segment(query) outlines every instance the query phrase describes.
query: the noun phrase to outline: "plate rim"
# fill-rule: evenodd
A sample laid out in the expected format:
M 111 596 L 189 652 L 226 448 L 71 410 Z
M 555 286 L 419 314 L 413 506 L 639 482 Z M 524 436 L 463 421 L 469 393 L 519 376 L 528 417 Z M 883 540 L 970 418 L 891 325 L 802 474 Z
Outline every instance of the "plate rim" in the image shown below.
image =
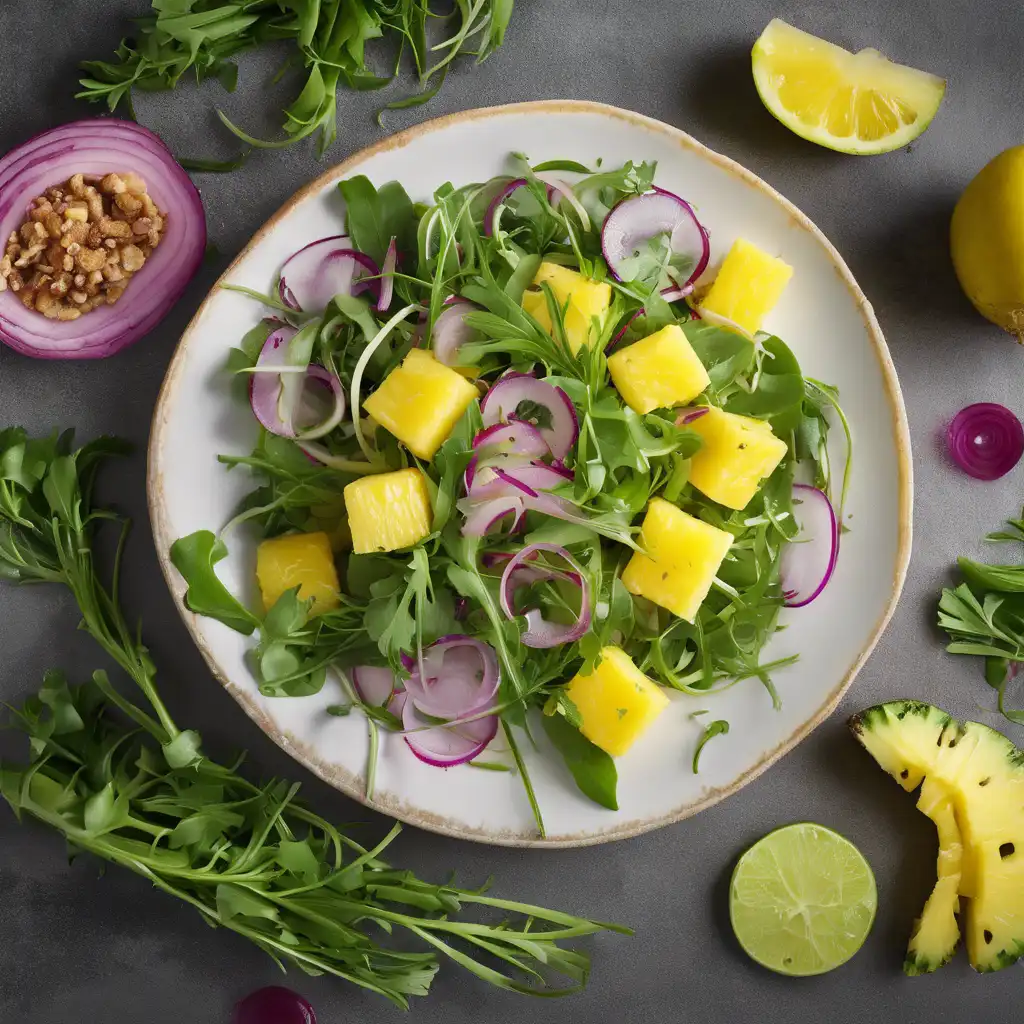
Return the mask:
M 882 636 L 898 604 L 907 574 L 912 549 L 913 471 L 909 425 L 895 365 L 871 305 L 838 251 L 810 218 L 765 181 L 733 159 L 711 149 L 677 127 L 635 111 L 593 101 L 549 99 L 475 108 L 427 120 L 361 149 L 325 171 L 297 191 L 256 231 L 213 285 L 182 334 L 170 360 L 155 404 L 147 453 L 147 505 L 159 565 L 180 617 L 212 674 L 258 726 L 276 744 L 315 776 L 369 809 L 444 836 L 499 846 L 548 850 L 592 846 L 626 839 L 684 820 L 726 799 L 754 780 L 803 741 L 833 713 Z M 599 114 L 660 133 L 772 198 L 821 245 L 858 307 L 881 370 L 896 444 L 898 475 L 898 543 L 891 589 L 887 603 L 858 655 L 815 713 L 806 719 L 784 740 L 728 785 L 711 789 L 695 800 L 660 815 L 620 823 L 613 830 L 543 837 L 468 827 L 394 799 L 365 798 L 360 776 L 321 761 L 310 747 L 276 726 L 251 697 L 228 678 L 198 632 L 198 616 L 184 607 L 184 585 L 170 559 L 171 536 L 161 500 L 163 438 L 171 399 L 184 366 L 186 352 L 196 328 L 225 281 L 260 242 L 293 209 L 366 160 L 384 151 L 403 148 L 420 137 L 456 124 L 511 115 Z

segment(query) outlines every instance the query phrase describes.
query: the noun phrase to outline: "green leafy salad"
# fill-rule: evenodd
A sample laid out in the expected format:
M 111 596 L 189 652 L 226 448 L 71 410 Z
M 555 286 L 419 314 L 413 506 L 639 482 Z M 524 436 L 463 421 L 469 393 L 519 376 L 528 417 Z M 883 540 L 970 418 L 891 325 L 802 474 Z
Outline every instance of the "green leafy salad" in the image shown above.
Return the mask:
M 219 457 L 232 472 L 251 474 L 254 488 L 219 534 L 204 530 L 174 543 L 171 559 L 187 581 L 186 605 L 254 638 L 252 667 L 265 697 L 301 697 L 338 684 L 345 695 L 331 714 L 364 713 L 372 736 L 367 791 L 372 795 L 380 729 L 400 732 L 410 753 L 431 765 L 518 771 L 543 835 L 543 821 L 521 752 L 543 728 L 586 797 L 616 810 L 616 762 L 658 719 L 672 690 L 709 697 L 743 680 L 756 680 L 780 704 L 772 674 L 798 657 L 766 658 L 783 606 L 805 606 L 824 589 L 836 562 L 847 470 L 834 475 L 828 453 L 831 424 L 850 434 L 834 388 L 805 377 L 786 342 L 759 329 L 793 273 L 786 263 L 739 238 L 712 275 L 708 234 L 691 204 L 655 185 L 655 164 L 630 162 L 613 169 L 558 160 L 533 167 L 513 154 L 509 173 L 482 183 L 437 188 L 429 205 L 414 202 L 396 181 L 377 188 L 362 175 L 339 183 L 346 210 L 344 233 L 317 240 L 285 259 L 271 295 L 249 292 L 268 312 L 229 355 L 232 379 L 261 427 L 252 452 Z M 263 531 L 254 567 L 264 607 L 250 610 L 226 590 L 214 571 L 241 522 Z M 728 734 L 727 721 L 711 722 L 696 753 Z

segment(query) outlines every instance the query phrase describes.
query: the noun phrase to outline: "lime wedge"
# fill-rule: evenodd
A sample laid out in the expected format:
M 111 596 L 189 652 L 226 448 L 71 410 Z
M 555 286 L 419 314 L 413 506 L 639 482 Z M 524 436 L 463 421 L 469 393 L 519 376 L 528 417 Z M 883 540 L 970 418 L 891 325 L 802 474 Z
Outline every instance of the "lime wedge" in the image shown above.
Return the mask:
M 924 132 L 939 108 L 947 85 L 943 79 L 919 70 L 891 62 L 876 50 L 866 49 L 855 54 L 776 19 L 770 22 L 753 47 L 752 62 L 755 85 L 764 104 L 775 117 L 802 138 L 842 152 L 861 155 L 879 154 L 905 146 Z
M 825 973 L 845 963 L 860 949 L 872 926 L 876 909 L 876 887 L 872 870 L 863 856 L 847 839 L 827 828 L 813 823 L 798 823 L 776 830 L 759 841 L 740 858 L 732 877 L 730 888 L 730 912 L 733 929 L 743 949 L 753 960 L 778 973 L 794 976 L 807 976 Z

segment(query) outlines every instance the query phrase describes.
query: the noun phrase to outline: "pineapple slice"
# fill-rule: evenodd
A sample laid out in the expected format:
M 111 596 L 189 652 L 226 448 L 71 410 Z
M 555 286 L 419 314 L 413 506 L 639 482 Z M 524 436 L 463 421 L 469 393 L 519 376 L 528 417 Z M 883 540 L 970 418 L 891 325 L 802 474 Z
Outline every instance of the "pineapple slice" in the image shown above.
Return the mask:
M 432 508 L 425 478 L 418 468 L 408 468 L 403 470 L 361 478 L 345 486 L 344 493 L 354 553 L 361 554 L 392 551 L 412 546 L 431 534 Z
M 708 387 L 711 378 L 679 326 L 671 324 L 609 357 L 607 362 L 612 380 L 626 403 L 638 413 L 643 414 L 659 408 L 667 408 L 688 403 Z
M 579 272 L 554 263 L 542 262 L 533 280 L 536 290 L 528 290 L 523 294 L 522 308 L 529 314 L 551 335 L 553 327 L 545 294 L 539 287 L 546 282 L 550 287 L 557 303 L 564 309 L 563 320 L 569 348 L 574 354 L 591 341 L 594 317 L 603 324 L 604 317 L 611 303 L 611 286 L 606 282 L 596 282 L 582 276 Z
M 576 675 L 566 687 L 566 694 L 574 703 L 582 718 L 580 732 L 593 743 L 613 756 L 620 756 L 626 753 L 668 705 L 669 701 L 662 689 L 640 671 L 621 648 L 608 646 L 601 650 L 601 662 L 590 675 Z
M 712 407 L 706 414 L 688 423 L 687 427 L 702 436 L 702 447 L 691 459 L 690 482 L 710 499 L 735 510 L 742 510 L 755 495 L 761 481 L 772 473 L 787 453 L 787 444 L 773 434 L 769 422 L 731 413 Z
M 630 593 L 646 598 L 691 623 L 708 592 L 733 539 L 731 534 L 694 518 L 662 498 L 654 498 L 649 504 L 642 526 L 639 541 L 646 553 L 635 552 L 621 576 L 623 584 Z
M 431 353 L 413 348 L 405 359 L 363 403 L 363 408 L 373 419 L 400 440 L 416 455 L 429 461 L 449 435 L 457 422 L 478 394 L 477 389 L 461 374 L 437 361 Z
M 313 599 L 310 613 L 314 615 L 336 608 L 340 603 L 340 587 L 329 536 L 323 532 L 290 534 L 265 540 L 257 548 L 256 574 L 265 610 L 269 611 L 283 594 L 297 586 L 299 600 Z
M 965 931 L 969 959 L 975 970 L 984 973 L 1000 970 L 1011 965 L 1024 955 L 1024 836 L 1019 844 L 986 842 L 975 848 L 978 891 L 968 904 Z
M 759 330 L 765 318 L 778 302 L 793 273 L 793 268 L 780 259 L 769 255 L 746 240 L 739 238 L 734 242 L 700 308 L 730 320 L 751 334 Z

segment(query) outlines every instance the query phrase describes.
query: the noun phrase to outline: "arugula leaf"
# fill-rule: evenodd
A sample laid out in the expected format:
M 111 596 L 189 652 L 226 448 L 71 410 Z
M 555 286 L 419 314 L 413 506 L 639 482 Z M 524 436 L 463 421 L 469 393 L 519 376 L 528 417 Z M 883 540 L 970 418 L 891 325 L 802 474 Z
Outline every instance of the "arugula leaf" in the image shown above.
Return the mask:
M 365 175 L 359 175 L 341 181 L 338 186 L 345 200 L 347 226 L 355 248 L 374 259 L 378 266 L 382 266 L 392 236 L 396 238 L 399 252 L 410 256 L 415 252 L 416 219 L 412 203 L 404 188 L 397 182 L 389 182 L 377 190 Z
M 173 543 L 170 552 L 171 561 L 187 582 L 185 602 L 190 611 L 214 618 L 244 635 L 250 635 L 258 624 L 258 619 L 232 595 L 216 575 L 214 565 L 228 554 L 226 545 L 209 530 L 200 530 Z
M 598 804 L 610 810 L 618 810 L 616 791 L 617 785 L 617 770 L 614 760 L 605 752 L 585 738 L 577 727 L 569 723 L 563 715 L 556 713 L 541 718 L 544 729 L 552 743 L 561 755 L 581 792 Z
M 714 720 L 706 726 L 695 750 L 692 765 L 692 770 L 695 775 L 699 773 L 698 763 L 702 752 L 709 741 L 716 736 L 728 734 L 729 730 L 729 723 L 724 720 Z

